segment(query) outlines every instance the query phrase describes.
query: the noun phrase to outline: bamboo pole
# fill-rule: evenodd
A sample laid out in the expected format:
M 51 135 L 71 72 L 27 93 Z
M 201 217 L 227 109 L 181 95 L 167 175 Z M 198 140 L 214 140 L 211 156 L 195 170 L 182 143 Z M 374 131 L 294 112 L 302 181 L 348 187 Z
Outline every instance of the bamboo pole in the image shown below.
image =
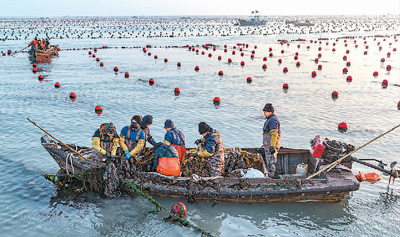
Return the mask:
M 53 138 L 66 147 L 76 154 L 80 156 L 81 158 L 86 159 L 88 158 L 85 157 L 81 154 L 76 151 L 69 146 L 58 139 L 44 129 L 42 128 L 37 124 L 29 118 L 26 119 L 29 121 L 40 129 L 47 134 Z
M 326 167 L 320 170 L 312 175 L 311 175 L 306 179 L 310 179 L 326 170 L 330 171 L 333 167 L 340 163 L 341 161 L 350 156 L 354 153 L 366 146 L 378 139 L 387 134 L 400 127 L 400 124 L 399 124 L 394 127 L 386 132 L 373 139 L 361 146 L 357 148 L 351 152 L 344 156 L 334 162 L 330 164 Z

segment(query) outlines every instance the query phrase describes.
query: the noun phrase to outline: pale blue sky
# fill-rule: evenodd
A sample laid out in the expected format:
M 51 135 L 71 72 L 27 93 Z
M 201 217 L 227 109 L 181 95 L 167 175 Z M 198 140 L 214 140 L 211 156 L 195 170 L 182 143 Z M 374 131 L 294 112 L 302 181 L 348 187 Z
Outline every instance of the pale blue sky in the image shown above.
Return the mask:
M 389 13 L 394 14 L 400 14 L 400 0 L 381 0 L 377 1 L 359 0 L 336 0 L 330 1 L 318 0 L 285 0 L 281 1 L 277 0 L 270 1 L 266 0 L 201 0 L 197 1 L 189 0 L 144 0 L 140 1 L 134 0 L 0 0 L 2 6 L 0 16 L 36 16 L 41 17 L 64 16 L 144 16 L 191 15 L 249 15 L 252 10 L 259 10 L 261 15 L 368 15 L 385 14 Z

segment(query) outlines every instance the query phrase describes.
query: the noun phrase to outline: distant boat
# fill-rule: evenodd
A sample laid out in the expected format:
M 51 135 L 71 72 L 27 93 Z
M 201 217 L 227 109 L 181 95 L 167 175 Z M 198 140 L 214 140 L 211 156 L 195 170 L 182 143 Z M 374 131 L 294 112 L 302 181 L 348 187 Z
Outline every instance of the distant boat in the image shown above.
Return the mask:
M 240 19 L 238 19 L 238 23 L 235 25 L 244 26 L 253 26 L 264 25 L 266 24 L 266 20 L 260 20 L 260 15 L 256 15 L 259 13 L 256 9 L 256 11 L 252 11 L 251 17 L 250 20 Z
M 289 24 L 293 24 L 295 26 L 313 26 L 316 24 L 309 22 L 311 21 L 306 21 L 302 22 L 291 20 L 293 21 L 286 20 L 286 22 L 284 23 Z

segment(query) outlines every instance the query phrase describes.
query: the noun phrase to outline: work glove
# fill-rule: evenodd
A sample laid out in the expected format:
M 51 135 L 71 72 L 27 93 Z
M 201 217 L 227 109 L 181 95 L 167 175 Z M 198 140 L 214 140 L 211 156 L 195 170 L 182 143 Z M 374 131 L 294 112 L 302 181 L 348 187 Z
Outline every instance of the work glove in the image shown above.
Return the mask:
M 276 152 L 276 149 L 272 146 L 270 146 L 269 151 L 272 155 L 273 154 Z
M 202 139 L 198 139 L 193 143 L 198 146 L 202 143 Z
M 125 154 L 126 159 L 128 160 L 132 157 L 131 156 L 129 149 L 127 149 L 124 154 Z
M 107 159 L 111 158 L 111 153 L 110 152 L 106 152 L 105 156 Z

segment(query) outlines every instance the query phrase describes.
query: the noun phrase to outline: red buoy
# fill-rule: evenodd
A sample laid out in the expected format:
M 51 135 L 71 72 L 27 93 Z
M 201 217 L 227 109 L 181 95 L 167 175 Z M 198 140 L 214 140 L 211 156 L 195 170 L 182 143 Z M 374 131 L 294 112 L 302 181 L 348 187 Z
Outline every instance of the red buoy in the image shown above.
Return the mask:
M 391 54 L 389 51 L 387 54 L 387 58 L 390 58 Z
M 247 83 L 249 83 L 249 85 L 252 81 L 252 78 L 251 77 L 247 77 L 246 81 L 247 79 Z
M 284 50 L 281 50 L 281 54 L 284 54 Z
M 368 53 L 368 51 L 364 51 L 364 55 L 367 55 Z
M 90 55 L 93 53 L 90 51 L 87 53 Z
M 56 56 L 59 54 L 57 52 L 53 52 L 53 55 Z
M 377 71 L 376 70 L 373 74 L 374 77 L 377 77 L 379 75 Z
M 118 72 L 119 71 L 118 67 L 114 67 L 114 72 Z
M 230 58 L 228 58 L 228 63 L 231 63 L 232 61 L 232 59 Z
M 98 53 L 97 52 L 97 48 L 94 48 L 94 52 Z
M 284 83 L 283 86 L 283 90 L 288 90 L 289 89 L 289 85 L 286 83 Z
M 71 100 L 75 100 L 76 98 L 76 94 L 73 92 L 71 92 L 69 96 L 69 97 Z
M 298 56 L 296 54 L 294 57 L 294 60 L 298 60 Z
M 179 96 L 180 94 L 180 89 L 178 87 L 174 89 L 174 92 L 175 96 Z
M 381 58 L 380 62 L 381 61 L 383 64 L 385 62 L 385 58 Z
M 209 52 L 208 57 L 210 57 L 211 59 L 212 55 L 211 52 L 210 54 Z
M 320 47 L 319 46 L 318 51 L 321 51 L 323 49 Z
M 213 100 L 213 104 L 217 106 L 221 105 L 220 104 L 220 98 L 219 97 L 215 97 Z
M 171 213 L 178 216 L 182 218 L 182 217 L 186 216 L 187 212 L 187 208 L 186 205 L 182 202 L 177 202 L 173 204 L 170 211 Z
M 129 72 L 125 72 L 124 76 L 126 77 L 124 78 L 129 78 L 130 74 L 129 76 Z
M 299 45 L 298 43 L 297 48 L 300 48 L 300 44 Z
M 322 65 L 318 65 L 318 70 L 321 71 L 322 69 Z
M 235 51 L 233 49 L 232 54 L 233 55 L 235 55 Z
M 38 66 L 36 65 L 38 64 L 34 63 L 32 64 L 33 68 L 36 68 Z
M 60 83 L 58 82 L 55 83 L 55 88 L 58 88 L 56 89 L 60 88 Z
M 387 81 L 386 79 L 382 81 L 382 88 L 384 89 L 388 87 L 388 79 Z
M 218 57 L 219 62 L 222 58 L 221 56 L 218 56 Z
M 148 52 L 148 56 L 151 56 L 151 52 Z
M 348 70 L 347 68 L 343 68 L 342 72 L 344 73 L 342 74 L 347 74 Z
M 37 73 L 37 71 L 38 71 L 36 67 L 32 69 L 33 73 Z
M 242 58 L 244 55 L 243 51 L 240 55 Z
M 272 52 L 272 48 L 270 46 L 269 51 L 270 52 Z
M 38 61 L 38 63 L 42 63 L 42 59 L 39 58 Z
M 352 76 L 348 76 L 346 79 L 347 82 L 352 82 Z
M 386 71 L 390 72 L 392 68 L 391 65 L 387 65 L 386 67 Z
M 251 60 L 255 59 L 254 58 L 254 55 L 253 54 L 250 56 Z
M 165 57 L 164 62 L 167 63 L 168 61 L 167 57 L 166 59 Z
M 263 61 L 267 61 L 267 57 L 263 57 Z
M 316 71 L 312 71 L 312 75 L 311 73 L 312 78 L 315 78 L 317 75 Z
M 92 54 L 92 58 L 95 58 L 97 56 L 94 54 Z
M 332 52 L 335 52 L 337 50 L 334 48 L 332 48 Z
M 218 72 L 219 77 L 220 76 L 224 76 L 222 75 L 224 74 L 222 70 Z
M 343 56 L 343 61 L 347 61 L 347 56 L 345 56 L 347 55 Z
M 240 65 L 243 67 L 245 64 L 245 62 L 243 61 L 241 61 Z
M 156 55 L 154 55 L 154 59 L 158 59 L 158 56 Z
M 101 105 L 96 105 L 95 108 L 95 113 L 99 115 L 103 113 L 102 112 L 103 109 Z
M 104 67 L 104 63 L 102 62 L 100 62 L 100 67 Z
M 318 58 L 321 58 L 322 56 L 322 54 L 320 52 L 318 55 Z
M 338 124 L 338 131 L 342 133 L 347 132 L 348 128 L 348 125 L 344 122 L 342 122 Z
M 301 63 L 300 65 L 300 62 L 296 62 L 296 67 L 300 67 Z
M 315 63 L 318 63 L 320 61 L 318 60 L 320 59 L 316 58 L 314 59 Z
M 269 57 L 273 57 L 273 53 L 271 53 L 270 52 Z
M 182 64 L 180 63 L 182 62 L 178 62 L 177 65 L 177 67 L 181 67 Z
M 334 100 L 337 100 L 338 98 L 338 92 L 337 91 L 333 91 L 331 97 L 332 95 L 332 99 Z
M 287 73 L 288 72 L 288 68 L 286 67 L 283 68 L 283 73 Z
M 350 67 L 351 66 L 351 62 L 347 61 L 346 64 L 347 67 Z
M 398 110 L 400 110 L 400 100 L 397 105 Z
M 225 47 L 224 52 L 227 52 L 227 48 L 226 49 Z
M 195 66 L 195 71 L 199 71 L 199 66 Z
M 346 50 L 346 54 L 349 54 L 350 51 L 348 50 Z
M 278 59 L 278 63 L 281 64 L 282 63 L 282 59 Z
M 263 64 L 262 67 L 262 69 L 266 70 L 267 69 L 267 65 L 265 64 Z
M 154 85 L 154 79 L 152 78 L 149 79 L 149 84 L 150 86 Z
M 99 62 L 101 60 L 98 58 L 96 58 L 96 61 Z
M 43 81 L 44 79 L 43 75 L 39 75 L 38 78 L 39 81 Z

